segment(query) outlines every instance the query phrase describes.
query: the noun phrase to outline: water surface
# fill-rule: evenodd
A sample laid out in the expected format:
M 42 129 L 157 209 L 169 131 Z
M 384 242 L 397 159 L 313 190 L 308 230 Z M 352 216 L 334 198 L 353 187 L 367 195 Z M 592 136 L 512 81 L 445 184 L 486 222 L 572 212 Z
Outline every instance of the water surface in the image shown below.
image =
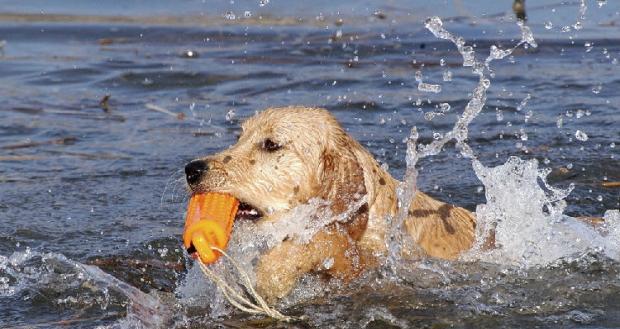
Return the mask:
M 426 17 L 439 14 L 452 32 L 461 35 L 485 57 L 491 44 L 513 46 L 520 37 L 508 4 L 487 1 L 476 4 L 446 1 L 430 6 L 421 1 L 288 3 L 272 1 L 262 6 L 257 0 L 220 3 L 145 1 L 87 3 L 68 1 L 3 1 L 0 12 L 0 100 L 0 323 L 2 327 L 37 326 L 47 327 L 111 325 L 126 317 L 128 297 L 101 286 L 87 284 L 89 276 L 58 257 L 93 265 L 144 291 L 156 291 L 171 299 L 187 264 L 179 247 L 186 196 L 182 168 L 188 160 L 221 150 L 235 142 L 240 121 L 265 107 L 295 104 L 325 107 L 399 179 L 404 174 L 404 139 L 415 124 L 425 144 L 451 128 L 477 82 L 452 44 L 435 39 L 422 25 Z M 582 30 L 561 31 L 579 19 L 578 3 L 539 2 L 528 11 L 529 21 L 539 45 L 538 49 L 518 49 L 510 58 L 491 64 L 495 74 L 484 111 L 470 126 L 470 144 L 485 165 L 500 165 L 511 155 L 537 160 L 553 170 L 549 181 L 561 187 L 576 184 L 568 200 L 567 214 L 574 216 L 600 216 L 608 209 L 620 209 L 620 191 L 601 184 L 620 181 L 620 115 L 619 40 L 620 5 L 590 1 Z M 576 326 L 613 327 L 620 323 L 618 263 L 593 255 L 528 270 L 474 262 L 416 264 L 401 282 L 365 283 L 338 296 L 318 297 L 290 307 L 287 312 L 313 316 L 299 327 L 349 326 L 564 327 Z M 484 192 L 469 163 L 450 148 L 420 163 L 419 189 L 472 210 L 485 201 Z M 184 310 L 174 323 L 179 327 L 210 323 L 206 307 Z M 265 326 L 263 322 L 239 314 L 218 324 L 235 327 Z M 426 81 L 443 85 L 441 93 L 418 92 L 414 73 L 420 69 Z M 440 104 L 450 103 L 450 111 L 431 120 L 425 119 L 425 112 L 438 111 Z M 149 109 L 147 103 L 184 115 L 180 118 Z M 585 132 L 588 140 L 578 140 L 577 131 Z M 452 81 L 442 79 L 449 70 Z M 518 107 L 529 96 L 526 106 Z

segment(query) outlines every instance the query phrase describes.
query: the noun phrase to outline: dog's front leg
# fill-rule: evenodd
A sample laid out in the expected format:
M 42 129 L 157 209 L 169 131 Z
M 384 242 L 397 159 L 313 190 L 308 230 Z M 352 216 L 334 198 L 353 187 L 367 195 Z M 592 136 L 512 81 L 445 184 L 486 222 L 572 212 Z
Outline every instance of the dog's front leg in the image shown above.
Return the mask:
M 259 294 L 269 301 L 273 302 L 289 294 L 297 282 L 304 274 L 317 271 L 324 272 L 346 281 L 357 272 L 355 264 L 355 246 L 344 231 L 336 228 L 319 231 L 307 244 L 302 244 L 289 239 L 262 255 L 256 270 L 256 284 Z

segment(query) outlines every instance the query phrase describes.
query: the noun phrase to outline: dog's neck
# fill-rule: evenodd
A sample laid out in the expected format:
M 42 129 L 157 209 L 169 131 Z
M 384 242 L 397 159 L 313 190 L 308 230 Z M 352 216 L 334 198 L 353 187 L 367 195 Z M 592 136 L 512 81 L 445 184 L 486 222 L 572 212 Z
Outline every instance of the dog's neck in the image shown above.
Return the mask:
M 474 215 L 465 209 L 444 203 L 433 198 L 418 190 L 414 198 L 408 202 L 408 210 L 404 228 L 420 247 L 425 254 L 436 257 L 451 259 L 456 258 L 462 252 L 470 248 L 474 241 L 476 224 Z M 363 166 L 365 184 L 368 197 L 368 222 L 366 230 L 358 243 L 362 250 L 367 250 L 378 256 L 385 255 L 387 251 L 386 243 L 387 225 L 388 216 L 395 219 L 399 212 L 397 195 L 396 191 L 400 182 L 392 177 L 387 171 L 380 167 L 374 158 L 365 149 L 357 150 L 357 156 L 360 162 L 366 162 Z M 438 241 L 446 242 L 439 245 Z

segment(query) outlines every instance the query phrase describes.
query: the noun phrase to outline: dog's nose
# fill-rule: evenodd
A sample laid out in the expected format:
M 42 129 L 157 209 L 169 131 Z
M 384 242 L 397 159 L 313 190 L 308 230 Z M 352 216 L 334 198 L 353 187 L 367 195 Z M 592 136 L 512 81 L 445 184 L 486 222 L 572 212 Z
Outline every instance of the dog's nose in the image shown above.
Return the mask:
M 186 179 L 189 185 L 194 185 L 200 181 L 200 179 L 205 172 L 208 171 L 208 165 L 207 161 L 203 160 L 194 160 L 190 162 L 185 166 Z

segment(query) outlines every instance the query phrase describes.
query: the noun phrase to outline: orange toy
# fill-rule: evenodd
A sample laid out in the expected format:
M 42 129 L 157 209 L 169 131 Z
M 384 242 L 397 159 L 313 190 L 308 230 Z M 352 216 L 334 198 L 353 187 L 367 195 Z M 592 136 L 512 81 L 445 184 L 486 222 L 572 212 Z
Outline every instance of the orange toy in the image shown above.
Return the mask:
M 228 194 L 210 192 L 196 194 L 190 199 L 187 212 L 183 237 L 183 242 L 186 249 L 193 245 L 196 250 L 201 261 L 205 264 L 210 264 L 216 261 L 222 254 L 211 249 L 211 245 L 224 250 L 228 242 L 239 204 L 239 200 Z

